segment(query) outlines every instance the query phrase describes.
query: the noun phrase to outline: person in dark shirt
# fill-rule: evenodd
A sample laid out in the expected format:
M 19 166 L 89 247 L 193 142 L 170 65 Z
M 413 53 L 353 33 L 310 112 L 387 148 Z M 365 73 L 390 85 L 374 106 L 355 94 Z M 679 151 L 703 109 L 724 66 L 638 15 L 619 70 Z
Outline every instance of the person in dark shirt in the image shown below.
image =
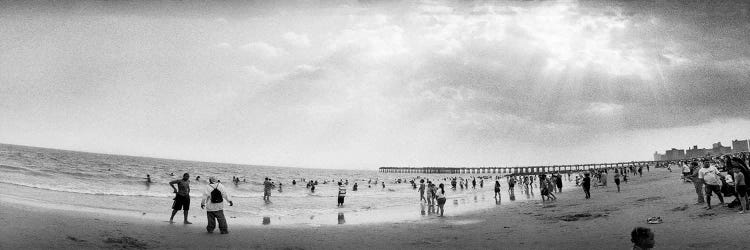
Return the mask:
M 169 222 L 173 224 L 173 219 L 176 214 L 179 210 L 184 210 L 184 224 L 193 224 L 188 221 L 188 213 L 190 202 L 190 198 L 189 194 L 190 192 L 189 181 L 190 176 L 188 173 L 184 173 L 182 180 L 174 180 L 169 183 L 173 190 L 176 195 L 172 206 L 173 210 Z M 177 184 L 177 188 L 175 188 L 174 184 Z
M 590 174 L 585 172 L 584 177 L 582 182 L 582 186 L 585 193 L 585 198 L 588 199 L 590 198 L 590 187 L 591 183 Z

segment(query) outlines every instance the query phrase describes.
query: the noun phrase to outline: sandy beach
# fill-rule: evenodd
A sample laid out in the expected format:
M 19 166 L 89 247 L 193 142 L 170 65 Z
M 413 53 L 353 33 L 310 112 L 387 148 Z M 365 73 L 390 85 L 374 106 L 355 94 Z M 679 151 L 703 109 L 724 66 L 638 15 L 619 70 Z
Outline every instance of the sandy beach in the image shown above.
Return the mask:
M 52 208 L 15 201 L 12 196 L 4 195 L 0 211 L 0 221 L 4 225 L 0 230 L 0 249 L 55 248 L 183 248 L 328 249 L 360 248 L 377 249 L 391 248 L 404 249 L 414 248 L 479 249 L 603 249 L 607 248 L 626 249 L 630 247 L 629 233 L 635 226 L 645 226 L 655 230 L 656 248 L 669 249 L 741 248 L 747 241 L 745 237 L 747 215 L 740 215 L 733 209 L 722 207 L 706 210 L 700 205 L 694 205 L 695 197 L 692 185 L 681 183 L 678 172 L 671 173 L 664 169 L 653 169 L 641 178 L 633 177 L 629 183 L 623 183 L 622 192 L 617 193 L 614 185 L 592 189 L 592 199 L 584 200 L 582 191 L 576 190 L 557 194 L 558 200 L 552 202 L 530 201 L 452 217 L 450 207 L 446 207 L 446 218 L 430 217 L 426 219 L 399 223 L 352 225 L 314 226 L 305 225 L 295 226 L 239 226 L 230 224 L 230 235 L 206 234 L 203 224 L 198 222 L 192 225 L 174 224 L 143 218 L 116 215 L 95 211 L 77 211 L 73 208 Z M 665 223 L 649 225 L 645 219 L 651 216 L 660 216 Z M 203 211 L 191 210 L 191 216 L 204 216 Z

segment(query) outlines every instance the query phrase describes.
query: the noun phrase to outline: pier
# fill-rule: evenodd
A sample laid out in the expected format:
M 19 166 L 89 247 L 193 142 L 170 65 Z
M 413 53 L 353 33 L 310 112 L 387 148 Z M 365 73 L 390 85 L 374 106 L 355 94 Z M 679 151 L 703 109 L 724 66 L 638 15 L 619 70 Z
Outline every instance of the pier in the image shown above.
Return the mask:
M 569 172 L 591 170 L 609 169 L 627 167 L 632 165 L 637 167 L 649 165 L 653 165 L 657 163 L 665 163 L 670 161 L 634 161 L 630 162 L 609 163 L 589 164 L 562 165 L 542 166 L 506 167 L 379 167 L 379 173 L 397 173 L 420 174 L 492 174 L 515 175 L 538 174 L 543 174 L 557 172 Z

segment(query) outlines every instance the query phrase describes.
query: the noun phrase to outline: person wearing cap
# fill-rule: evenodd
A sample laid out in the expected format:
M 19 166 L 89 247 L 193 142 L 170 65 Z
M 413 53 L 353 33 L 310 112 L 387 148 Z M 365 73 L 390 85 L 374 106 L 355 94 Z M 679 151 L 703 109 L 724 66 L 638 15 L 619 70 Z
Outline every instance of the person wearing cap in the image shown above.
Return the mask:
M 218 221 L 219 227 L 221 234 L 228 234 L 228 226 L 223 212 L 224 202 L 228 202 L 230 206 L 233 206 L 233 202 L 231 201 L 230 196 L 222 184 L 218 182 L 216 177 L 212 176 L 209 179 L 209 183 L 203 193 L 203 198 L 201 202 L 201 208 L 206 209 L 208 224 L 206 228 L 208 233 L 212 233 L 216 227 L 216 221 Z M 211 198 L 212 192 L 215 193 L 214 190 L 220 191 L 222 200 L 219 202 L 211 202 L 216 200 Z

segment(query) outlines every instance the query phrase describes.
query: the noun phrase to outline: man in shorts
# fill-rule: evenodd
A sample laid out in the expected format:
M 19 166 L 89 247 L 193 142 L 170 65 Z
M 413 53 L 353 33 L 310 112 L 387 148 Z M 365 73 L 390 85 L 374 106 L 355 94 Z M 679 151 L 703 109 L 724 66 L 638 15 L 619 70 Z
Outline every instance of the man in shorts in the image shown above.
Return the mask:
M 169 183 L 173 190 L 176 195 L 172 206 L 173 210 L 169 222 L 174 224 L 173 219 L 174 217 L 179 210 L 184 210 L 184 224 L 193 224 L 188 221 L 188 213 L 190 202 L 190 195 L 189 197 L 190 189 L 189 185 L 190 181 L 190 177 L 188 173 L 184 173 L 183 178 L 179 180 L 174 180 Z M 174 184 L 177 184 L 177 188 L 175 188 Z
M 698 177 L 703 180 L 703 182 L 705 185 L 705 193 L 707 206 L 706 209 L 711 209 L 711 199 L 712 193 L 717 194 L 720 204 L 724 204 L 723 196 L 720 190 L 722 183 L 719 176 L 719 171 L 715 166 L 711 165 L 710 166 L 708 162 L 704 162 L 704 166 L 699 170 Z
M 346 193 L 346 187 L 340 182 L 338 182 L 339 191 L 338 194 L 338 202 L 337 206 L 341 207 L 343 205 Z

